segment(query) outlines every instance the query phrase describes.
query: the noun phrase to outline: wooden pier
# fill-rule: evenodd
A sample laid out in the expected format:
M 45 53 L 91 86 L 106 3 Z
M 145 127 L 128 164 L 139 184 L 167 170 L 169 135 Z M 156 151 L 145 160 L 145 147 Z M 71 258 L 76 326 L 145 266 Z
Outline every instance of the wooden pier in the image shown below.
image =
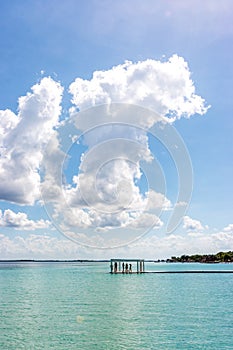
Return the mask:
M 163 270 L 145 271 L 145 260 L 143 259 L 111 259 L 110 262 L 110 273 L 113 274 L 215 274 L 219 273 L 224 274 L 231 274 L 233 273 L 233 269 L 231 270 L 210 270 L 207 269 L 205 270 Z
M 110 264 L 110 273 L 113 274 L 129 274 L 136 273 L 138 274 L 145 273 L 145 263 L 144 259 L 111 259 Z

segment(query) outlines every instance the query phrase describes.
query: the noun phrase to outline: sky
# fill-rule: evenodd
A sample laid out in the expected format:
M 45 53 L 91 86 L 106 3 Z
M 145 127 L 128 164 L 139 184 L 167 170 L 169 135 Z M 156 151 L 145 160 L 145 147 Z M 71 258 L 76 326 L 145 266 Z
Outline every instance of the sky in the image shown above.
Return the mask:
M 125 1 L 25 0 L 0 1 L 0 251 L 0 259 L 105 259 L 116 257 L 159 259 L 181 254 L 210 253 L 233 250 L 233 122 L 232 117 L 233 5 L 231 0 L 193 0 Z

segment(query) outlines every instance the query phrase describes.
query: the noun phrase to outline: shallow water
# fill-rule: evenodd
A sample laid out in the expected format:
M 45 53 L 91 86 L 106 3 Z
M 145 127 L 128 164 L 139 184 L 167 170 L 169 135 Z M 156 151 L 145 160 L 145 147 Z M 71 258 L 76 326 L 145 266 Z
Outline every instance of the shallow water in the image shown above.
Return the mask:
M 101 349 L 114 350 L 125 349 L 129 350 L 146 349 L 176 349 L 180 350 L 197 349 L 233 349 L 233 274 L 153 274 L 113 275 L 109 274 L 109 263 L 0 263 L 0 350 L 23 349 L 51 349 L 62 350 L 66 349 L 95 350 Z M 158 264 L 146 263 L 146 270 L 155 270 L 192 269 L 197 270 L 212 269 L 233 270 L 233 265 L 229 264 L 206 265 L 202 264 Z

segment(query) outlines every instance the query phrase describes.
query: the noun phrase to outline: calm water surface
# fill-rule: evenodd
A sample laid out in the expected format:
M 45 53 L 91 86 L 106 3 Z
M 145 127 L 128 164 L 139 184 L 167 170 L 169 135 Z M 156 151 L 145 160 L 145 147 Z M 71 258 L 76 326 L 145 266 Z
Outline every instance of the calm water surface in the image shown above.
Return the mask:
M 233 349 L 233 274 L 153 274 L 131 275 L 112 275 L 108 273 L 109 263 L 0 263 L 0 350 L 23 349 L 90 350 L 151 349 L 162 350 L 175 349 L 180 350 L 199 349 L 206 350 Z M 147 263 L 145 268 L 152 270 L 192 269 L 196 270 L 213 269 L 233 270 L 233 265 L 229 264 L 203 265 L 197 264 L 151 264 Z

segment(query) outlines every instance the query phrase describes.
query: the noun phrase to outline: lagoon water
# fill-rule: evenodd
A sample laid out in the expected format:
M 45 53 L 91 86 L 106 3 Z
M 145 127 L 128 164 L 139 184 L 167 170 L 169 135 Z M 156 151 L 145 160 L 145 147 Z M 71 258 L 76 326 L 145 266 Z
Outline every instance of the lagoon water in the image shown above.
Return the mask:
M 207 350 L 233 349 L 233 274 L 153 274 L 113 275 L 109 274 L 109 263 L 23 263 L 0 263 L 0 350 L 37 349 L 76 350 L 140 350 L 148 349 L 163 350 L 173 349 L 182 350 L 196 349 Z M 160 264 L 146 263 L 146 270 L 201 270 L 210 269 L 220 270 L 233 269 L 233 265 L 227 264 L 206 265 L 202 264 Z

